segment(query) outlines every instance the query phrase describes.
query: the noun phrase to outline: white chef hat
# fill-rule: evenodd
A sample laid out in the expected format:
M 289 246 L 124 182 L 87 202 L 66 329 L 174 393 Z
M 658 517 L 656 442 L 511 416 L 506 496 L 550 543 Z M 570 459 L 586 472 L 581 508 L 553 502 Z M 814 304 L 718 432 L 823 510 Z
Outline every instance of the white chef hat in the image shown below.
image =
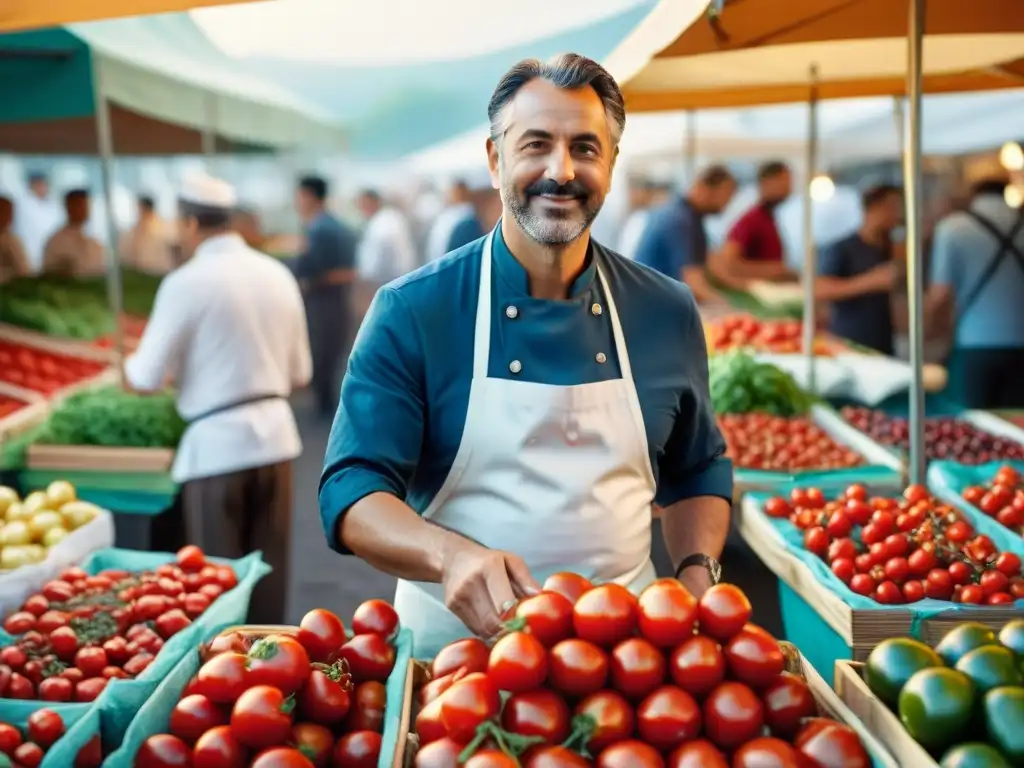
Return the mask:
M 224 181 L 199 172 L 187 174 L 183 179 L 179 196 L 181 202 L 208 209 L 229 211 L 235 208 L 238 202 L 237 194 L 233 186 Z

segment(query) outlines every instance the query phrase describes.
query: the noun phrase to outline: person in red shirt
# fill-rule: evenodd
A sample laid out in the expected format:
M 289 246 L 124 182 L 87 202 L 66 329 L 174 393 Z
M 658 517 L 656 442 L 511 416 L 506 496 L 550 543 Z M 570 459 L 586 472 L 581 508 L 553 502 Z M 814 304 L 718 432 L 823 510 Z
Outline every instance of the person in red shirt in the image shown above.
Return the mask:
M 773 161 L 760 166 L 758 173 L 759 201 L 734 223 L 722 248 L 709 259 L 708 266 L 713 275 L 729 287 L 745 289 L 751 281 L 760 280 L 780 281 L 795 278 L 794 273 L 785 265 L 783 243 L 775 218 L 775 210 L 792 194 L 792 177 L 789 169 L 783 162 Z

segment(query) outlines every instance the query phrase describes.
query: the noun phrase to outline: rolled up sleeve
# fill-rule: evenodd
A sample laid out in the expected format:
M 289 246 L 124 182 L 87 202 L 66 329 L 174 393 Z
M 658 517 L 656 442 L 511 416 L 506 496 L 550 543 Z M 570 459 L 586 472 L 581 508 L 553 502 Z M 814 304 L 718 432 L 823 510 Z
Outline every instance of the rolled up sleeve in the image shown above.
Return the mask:
M 385 286 L 376 295 L 356 338 L 342 386 L 339 406 L 329 438 L 319 493 L 320 516 L 329 546 L 343 554 L 351 554 L 337 538 L 338 523 L 354 503 L 375 492 L 386 492 L 404 500 L 419 458 L 424 429 L 424 361 L 419 332 L 408 304 L 398 291 Z
M 696 305 L 691 296 L 692 307 L 686 348 L 682 357 L 691 372 L 690 385 L 681 396 L 676 421 L 659 463 L 659 480 L 655 502 L 663 508 L 683 500 L 700 496 L 718 496 L 731 502 L 733 494 L 733 480 L 732 463 L 725 455 L 726 446 L 717 424 L 709 390 L 706 344 Z

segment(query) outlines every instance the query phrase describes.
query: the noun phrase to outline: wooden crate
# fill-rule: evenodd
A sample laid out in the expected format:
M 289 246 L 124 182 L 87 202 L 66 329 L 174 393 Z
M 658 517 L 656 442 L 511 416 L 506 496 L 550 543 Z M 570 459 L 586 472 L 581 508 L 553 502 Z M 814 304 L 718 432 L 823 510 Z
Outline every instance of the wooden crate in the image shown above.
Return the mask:
M 898 768 L 902 765 L 909 765 L 897 761 L 865 725 L 820 676 L 795 647 L 782 641 L 787 670 L 802 677 L 807 683 L 818 705 L 819 714 L 850 726 L 858 735 L 868 751 L 883 768 Z M 418 738 L 414 731 L 414 719 L 417 712 L 416 694 L 430 679 L 429 666 L 421 661 L 413 660 L 408 666 L 402 709 L 398 744 L 391 764 L 391 768 L 412 768 L 416 753 L 419 747 Z
M 22 401 L 27 404 L 17 411 L 0 420 L 0 443 L 7 439 L 17 436 L 45 421 L 51 408 L 45 397 L 34 391 L 0 381 L 0 395 Z
M 835 678 L 837 695 L 855 716 L 875 735 L 877 739 L 897 761 L 898 765 L 916 768 L 939 768 L 930 754 L 907 733 L 899 719 L 880 699 L 871 692 L 863 678 L 864 664 L 859 662 L 840 661 L 836 663 Z
M 8 324 L 0 323 L 0 339 L 37 348 L 49 352 L 93 361 L 110 363 L 115 360 L 115 351 L 96 347 L 92 341 L 60 338 Z
M 33 470 L 86 471 L 141 473 L 155 473 L 168 472 L 173 464 L 175 453 L 174 449 L 156 448 L 136 448 L 118 447 L 33 444 L 27 449 L 26 468 Z
M 787 550 L 784 540 L 771 521 L 749 497 L 744 499 L 735 518 L 740 534 L 763 563 L 798 595 L 829 625 L 852 650 L 854 660 L 863 661 L 879 642 L 890 637 L 911 635 L 914 615 L 908 607 L 902 606 L 855 610 L 826 584 L 822 583 L 808 565 Z M 923 620 L 920 639 L 933 647 L 950 631 L 966 620 L 977 621 L 997 631 L 1010 619 L 1021 617 L 1021 611 L 1003 606 L 992 607 L 951 605 L 950 610 L 935 614 Z

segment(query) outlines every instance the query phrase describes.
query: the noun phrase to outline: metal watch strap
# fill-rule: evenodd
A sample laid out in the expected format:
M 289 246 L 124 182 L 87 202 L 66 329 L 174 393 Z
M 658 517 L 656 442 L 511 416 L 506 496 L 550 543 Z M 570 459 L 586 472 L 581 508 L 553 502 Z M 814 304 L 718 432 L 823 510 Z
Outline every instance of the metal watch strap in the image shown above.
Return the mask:
M 712 557 L 699 553 L 689 555 L 682 560 L 676 570 L 675 576 L 678 580 L 684 570 L 690 567 L 699 566 L 706 569 L 710 577 L 712 584 L 718 584 L 721 579 L 721 564 Z

